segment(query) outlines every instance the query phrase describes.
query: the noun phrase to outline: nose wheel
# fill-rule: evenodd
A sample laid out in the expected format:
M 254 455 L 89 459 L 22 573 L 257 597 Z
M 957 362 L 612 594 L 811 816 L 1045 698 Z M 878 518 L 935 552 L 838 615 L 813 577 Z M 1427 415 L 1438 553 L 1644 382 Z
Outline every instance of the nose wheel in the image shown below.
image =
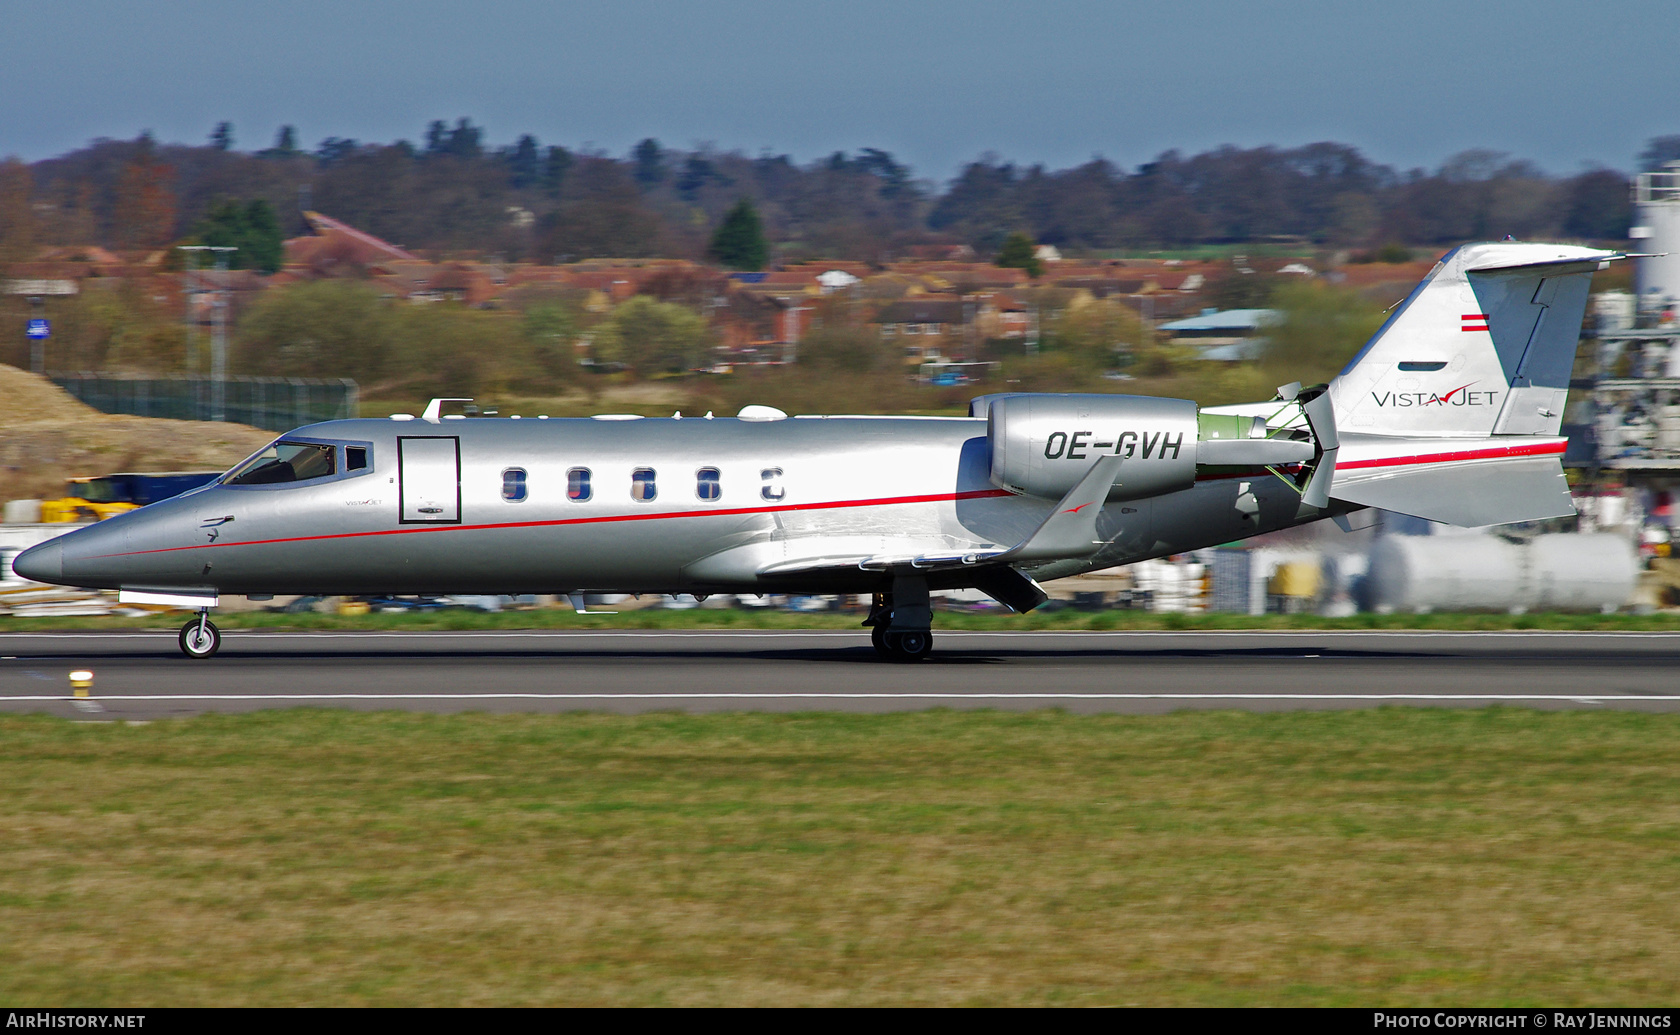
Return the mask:
M 219 648 L 221 641 L 221 634 L 215 625 L 208 621 L 207 613 L 201 613 L 199 617 L 182 626 L 179 636 L 179 644 L 183 653 L 191 659 L 205 659 L 214 655 Z

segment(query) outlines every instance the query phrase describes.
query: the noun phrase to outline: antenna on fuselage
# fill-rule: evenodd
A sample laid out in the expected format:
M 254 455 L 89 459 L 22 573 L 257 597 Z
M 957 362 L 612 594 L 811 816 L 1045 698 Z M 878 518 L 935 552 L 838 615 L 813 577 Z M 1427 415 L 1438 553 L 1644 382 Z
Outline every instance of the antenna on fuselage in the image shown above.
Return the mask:
M 576 614 L 617 614 L 617 611 L 592 610 L 586 604 L 584 593 L 571 593 L 566 595 Z
M 473 398 L 432 398 L 421 415 L 421 419 L 433 423 L 438 423 L 442 416 L 442 405 L 447 402 L 471 403 Z

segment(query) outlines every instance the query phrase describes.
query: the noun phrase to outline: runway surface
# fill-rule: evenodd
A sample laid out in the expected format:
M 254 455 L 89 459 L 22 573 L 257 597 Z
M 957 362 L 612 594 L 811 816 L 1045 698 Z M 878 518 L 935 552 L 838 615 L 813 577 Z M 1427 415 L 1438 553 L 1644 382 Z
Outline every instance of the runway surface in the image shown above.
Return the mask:
M 1680 710 L 1680 634 L 1340 632 L 936 632 L 935 655 L 915 665 L 879 661 L 862 631 L 555 631 L 456 633 L 226 631 L 220 655 L 203 662 L 180 655 L 173 631 L 0 634 L 0 711 L 130 720 L 299 706 L 436 711 L 898 711 L 936 707 L 1020 709 L 1055 707 L 1074 712 L 1159 713 L 1188 708 L 1235 708 L 1264 711 L 1405 705 Z M 88 699 L 75 701 L 67 674 L 81 668 L 95 673 Z

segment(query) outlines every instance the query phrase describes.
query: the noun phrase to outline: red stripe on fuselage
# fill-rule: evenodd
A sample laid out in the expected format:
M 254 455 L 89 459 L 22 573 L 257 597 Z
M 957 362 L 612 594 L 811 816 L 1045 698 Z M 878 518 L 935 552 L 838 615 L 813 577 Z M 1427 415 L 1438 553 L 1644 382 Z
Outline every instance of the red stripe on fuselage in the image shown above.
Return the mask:
M 1381 467 L 1394 467 L 1482 459 L 1489 459 L 1562 454 L 1566 448 L 1566 442 L 1542 443 L 1395 457 L 1342 461 L 1336 465 L 1337 471 L 1354 470 Z M 1197 480 L 1214 480 L 1257 477 L 1264 477 L 1272 472 L 1265 469 L 1211 475 Z M 1291 464 L 1284 467 L 1298 467 L 1303 465 Z
M 1010 496 L 1005 490 L 994 489 L 926 495 L 781 505 L 777 506 L 591 516 L 572 518 L 499 523 L 423 526 L 233 542 L 220 542 L 100 555 L 90 559 L 144 555 L 177 551 L 252 545 L 266 545 L 417 533 L 545 527 L 699 517 L 737 516 L 819 510 L 957 501 Z
M 1452 451 L 1403 457 L 1379 458 L 1342 462 L 1337 463 L 1337 471 L 1381 467 L 1454 462 L 1468 460 L 1553 455 L 1562 454 L 1566 448 L 1566 442 L 1559 441 L 1542 443 Z
M 220 542 L 100 555 L 91 559 L 253 545 L 267 545 L 418 533 L 546 527 L 700 517 L 741 516 L 806 511 L 958 501 L 1011 496 L 1007 491 L 995 489 L 964 492 L 782 505 L 778 506 L 609 515 L 504 523 L 422 526 L 233 542 Z M 1567 443 L 1551 442 L 1345 462 L 1337 464 L 1337 470 L 1348 470 L 1481 459 L 1563 454 Z M 1265 471 L 1221 476 L 1215 478 L 1264 476 Z

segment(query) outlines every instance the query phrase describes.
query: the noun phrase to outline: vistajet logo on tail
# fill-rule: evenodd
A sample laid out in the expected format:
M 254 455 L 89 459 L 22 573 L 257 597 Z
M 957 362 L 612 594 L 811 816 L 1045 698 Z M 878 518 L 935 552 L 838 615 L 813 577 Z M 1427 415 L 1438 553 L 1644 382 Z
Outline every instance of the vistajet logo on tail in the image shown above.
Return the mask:
M 1493 390 L 1481 391 L 1469 391 L 1475 381 L 1442 394 L 1427 392 L 1413 392 L 1371 393 L 1374 400 L 1379 407 L 1392 407 L 1401 408 L 1431 406 L 1493 406 L 1499 393 Z

